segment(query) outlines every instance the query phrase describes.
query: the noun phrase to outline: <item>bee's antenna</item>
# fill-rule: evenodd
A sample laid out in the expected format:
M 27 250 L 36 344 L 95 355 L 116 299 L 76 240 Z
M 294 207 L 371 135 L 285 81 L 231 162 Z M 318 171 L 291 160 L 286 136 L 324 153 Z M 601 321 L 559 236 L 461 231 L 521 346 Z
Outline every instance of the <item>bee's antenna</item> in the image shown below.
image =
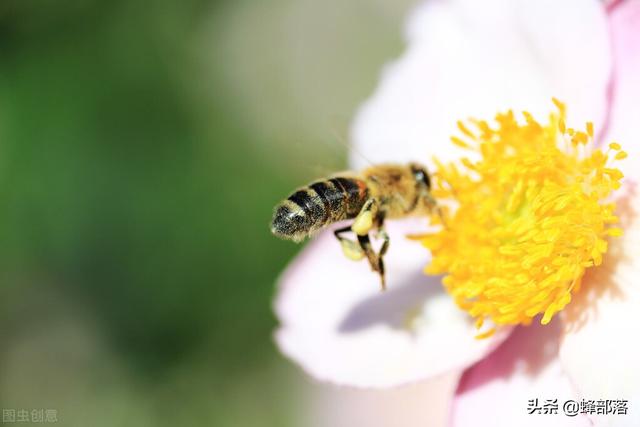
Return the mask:
M 337 125 L 335 123 L 331 126 L 332 132 L 336 140 L 347 149 L 352 151 L 360 158 L 370 166 L 375 166 L 375 163 L 366 157 L 362 152 L 352 145 L 347 142 L 347 138 L 339 133 L 337 129 Z M 397 191 L 383 182 L 376 180 L 380 184 L 392 189 L 393 194 L 397 195 Z M 344 130 L 347 126 L 343 122 L 343 126 L 339 126 Z M 333 118 L 337 121 L 339 120 L 338 116 Z M 372 175 L 371 178 L 376 179 L 375 175 Z
M 376 164 L 370 160 L 359 150 L 352 144 L 351 144 L 346 140 L 348 139 L 345 135 L 340 133 L 337 128 L 345 129 L 347 127 L 343 120 L 343 122 L 340 126 L 334 123 L 331 125 L 332 133 L 336 141 L 342 145 L 348 150 L 352 151 L 359 157 L 363 160 L 370 166 L 374 166 Z M 338 117 L 334 117 L 335 122 L 339 120 Z

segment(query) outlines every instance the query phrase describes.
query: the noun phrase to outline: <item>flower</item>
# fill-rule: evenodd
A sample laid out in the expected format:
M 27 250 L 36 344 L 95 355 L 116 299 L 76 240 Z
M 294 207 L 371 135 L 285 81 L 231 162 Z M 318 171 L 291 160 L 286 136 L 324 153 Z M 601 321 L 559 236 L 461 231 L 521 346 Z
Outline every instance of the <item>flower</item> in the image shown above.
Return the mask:
M 377 92 L 362 108 L 353 126 L 352 166 L 365 166 L 359 152 L 374 162 L 424 160 L 435 154 L 443 164 L 465 157 L 464 150 L 447 143 L 457 119 L 467 117 L 490 117 L 507 107 L 530 111 L 533 117 L 543 117 L 553 95 L 568 104 L 566 123 L 581 125 L 592 120 L 595 143 L 618 140 L 631 155 L 619 166 L 627 178 L 616 206 L 624 236 L 611 240 L 600 267 L 587 270 L 571 303 L 547 325 L 517 326 L 509 338 L 509 328 L 500 328 L 496 334 L 485 340 L 476 340 L 474 322 L 441 290 L 439 277 L 423 275 L 422 270 L 429 262 L 429 255 L 415 243 L 403 239 L 402 234 L 431 233 L 424 220 L 388 224 L 391 244 L 387 260 L 389 292 L 380 294 L 366 265 L 345 261 L 330 233 L 322 234 L 304 250 L 283 275 L 275 309 L 282 324 L 275 335 L 280 348 L 314 377 L 345 385 L 385 388 L 445 375 L 456 378 L 465 370 L 453 399 L 451 423 L 462 426 L 486 420 L 492 425 L 539 425 L 542 418 L 525 415 L 528 399 L 629 399 L 629 408 L 640 406 L 640 370 L 634 369 L 640 350 L 633 341 L 640 293 L 632 281 L 640 266 L 632 254 L 638 247 L 640 228 L 634 213 L 640 207 L 632 183 L 638 179 L 639 130 L 640 88 L 640 2 L 622 1 L 606 6 L 596 1 L 457 0 L 425 2 L 414 11 L 407 26 L 408 49 L 398 61 L 386 68 Z M 543 422 L 578 425 L 640 425 L 632 411 L 626 416 L 546 416 Z
M 621 228 L 607 226 L 618 222 L 615 212 L 615 202 L 606 202 L 614 190 L 620 188 L 621 173 L 612 163 L 627 156 L 618 143 L 610 143 L 609 153 L 593 147 L 593 123 L 587 123 L 585 131 L 565 128 L 565 105 L 554 99 L 559 111 L 551 115 L 548 124 L 541 124 L 526 111 L 523 115 L 526 122 L 520 123 L 512 111 L 497 115 L 495 128 L 485 121 L 472 120 L 469 127 L 462 122 L 457 122 L 465 140 L 453 135 L 452 142 L 480 158 L 475 162 L 464 156 L 459 164 L 439 165 L 435 177 L 434 196 L 443 203 L 451 199 L 458 203 L 454 214 L 446 216 L 446 225 L 439 232 L 422 236 L 422 241 L 434 257 L 426 271 L 432 274 L 446 274 L 442 282 L 458 305 L 476 319 L 479 328 L 487 319 L 498 325 L 529 325 L 538 314 L 545 313 L 540 322 L 547 325 L 554 315 L 569 303 L 572 294 L 578 291 L 586 269 L 601 265 L 608 246 L 607 237 L 621 235 Z M 492 334 L 492 328 L 482 335 Z

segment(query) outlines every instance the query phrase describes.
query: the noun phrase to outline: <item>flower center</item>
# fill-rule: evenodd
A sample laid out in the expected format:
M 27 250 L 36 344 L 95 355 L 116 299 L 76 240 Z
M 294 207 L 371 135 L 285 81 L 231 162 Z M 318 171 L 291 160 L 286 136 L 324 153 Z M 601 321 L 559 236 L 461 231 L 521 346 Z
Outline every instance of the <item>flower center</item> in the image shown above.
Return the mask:
M 520 122 L 512 111 L 496 115 L 494 127 L 485 121 L 470 120 L 468 124 L 458 122 L 462 137 L 452 137 L 452 142 L 470 151 L 475 160 L 465 157 L 458 163 L 443 164 L 436 159 L 438 170 L 435 176 L 434 196 L 442 201 L 444 226 L 437 233 L 420 236 L 420 240 L 432 253 L 433 259 L 426 272 L 432 274 L 444 274 L 443 284 L 459 306 L 476 319 L 478 328 L 488 319 L 496 325 L 529 324 L 536 315 L 543 313 L 541 323 L 546 324 L 570 302 L 572 293 L 578 292 L 585 269 L 600 265 L 607 248 L 607 237 L 621 235 L 621 229 L 609 226 L 619 220 L 614 214 L 615 203 L 607 201 L 612 191 L 620 187 L 621 171 L 610 166 L 611 162 L 627 156 L 617 143 L 610 144 L 607 153 L 595 148 L 593 142 L 593 124 L 587 123 L 584 131 L 564 127 L 565 106 L 554 98 L 558 111 L 550 115 L 547 124 L 538 123 L 527 111 Z

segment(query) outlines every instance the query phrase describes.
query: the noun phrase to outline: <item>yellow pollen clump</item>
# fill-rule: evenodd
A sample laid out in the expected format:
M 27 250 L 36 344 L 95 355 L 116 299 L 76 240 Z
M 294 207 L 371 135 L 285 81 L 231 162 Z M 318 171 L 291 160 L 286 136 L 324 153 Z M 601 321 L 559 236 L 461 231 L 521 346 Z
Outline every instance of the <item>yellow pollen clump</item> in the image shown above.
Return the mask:
M 546 324 L 570 302 L 572 294 L 578 291 L 586 269 L 601 264 L 609 236 L 621 236 L 621 229 L 612 227 L 618 220 L 614 213 L 616 204 L 607 200 L 612 191 L 620 187 L 621 172 L 611 166 L 611 162 L 627 156 L 618 143 L 610 143 L 607 153 L 593 146 L 593 123 L 587 123 L 584 131 L 565 127 L 565 105 L 554 99 L 559 112 L 550 114 L 548 123 L 539 123 L 527 112 L 520 121 L 511 111 L 496 116 L 494 125 L 477 120 L 457 124 L 463 135 L 451 138 L 453 143 L 470 151 L 470 156 L 457 163 L 443 164 L 436 159 L 438 170 L 434 177 L 433 195 L 441 201 L 443 228 L 433 234 L 420 236 L 420 240 L 432 252 L 433 260 L 425 271 L 430 274 L 444 274 L 443 284 L 459 306 L 476 319 L 479 329 L 487 319 L 495 325 L 529 324 L 536 315 L 542 314 L 541 323 Z M 491 331 L 479 335 L 488 336 Z

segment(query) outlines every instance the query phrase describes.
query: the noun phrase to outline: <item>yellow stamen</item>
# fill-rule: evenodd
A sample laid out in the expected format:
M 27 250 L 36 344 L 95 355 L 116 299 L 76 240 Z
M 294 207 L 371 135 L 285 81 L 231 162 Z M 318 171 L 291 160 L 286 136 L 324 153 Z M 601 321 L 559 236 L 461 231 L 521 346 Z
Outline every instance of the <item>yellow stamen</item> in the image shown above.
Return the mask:
M 484 339 L 494 335 L 494 334 L 496 330 L 495 328 L 492 328 L 486 331 L 487 332 L 479 333 L 479 334 L 475 336 L 475 338 L 480 339 Z
M 453 136 L 452 135 L 451 140 L 455 145 L 456 145 L 462 148 L 470 148 L 470 146 L 465 142 L 461 139 L 457 137 Z
M 610 158 L 608 154 L 593 146 L 593 124 L 588 122 L 584 131 L 565 127 L 565 105 L 554 99 L 558 112 L 550 115 L 548 123 L 538 123 L 530 113 L 523 113 L 524 120 L 519 120 L 511 111 L 495 116 L 496 126 L 477 120 L 457 124 L 463 137 L 451 137 L 452 143 L 477 153 L 456 164 L 437 162 L 439 169 L 435 175 L 434 196 L 442 201 L 445 226 L 440 231 L 421 237 L 422 243 L 431 250 L 433 258 L 426 270 L 429 274 L 444 274 L 443 284 L 459 306 L 476 319 L 478 329 L 488 319 L 495 325 L 529 324 L 535 316 L 542 315 L 540 322 L 546 324 L 570 302 L 573 293 L 578 291 L 586 268 L 600 265 L 607 250 L 607 238 L 621 236 L 622 230 L 610 226 L 617 222 L 614 203 L 604 201 L 620 186 L 621 172 L 611 166 L 611 162 L 627 156 L 618 143 L 610 143 L 609 148 L 617 152 Z M 477 336 L 482 338 L 494 333 L 490 330 Z

